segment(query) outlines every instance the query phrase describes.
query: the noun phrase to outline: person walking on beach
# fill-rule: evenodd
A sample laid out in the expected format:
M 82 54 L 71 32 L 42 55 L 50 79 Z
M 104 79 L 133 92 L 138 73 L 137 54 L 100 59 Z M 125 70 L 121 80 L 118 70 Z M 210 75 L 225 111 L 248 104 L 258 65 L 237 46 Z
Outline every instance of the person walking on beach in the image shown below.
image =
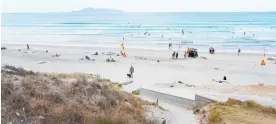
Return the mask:
M 176 52 L 175 54 L 175 50 L 172 55 L 172 59 L 174 59 Z
M 27 46 L 27 50 L 30 50 L 29 44 L 25 45 Z
M 135 68 L 131 65 L 130 69 L 130 73 L 131 77 L 133 77 L 134 69 Z
M 171 50 L 172 44 L 173 43 L 169 43 L 169 50 Z
M 176 54 L 176 59 L 178 59 L 178 51 Z
M 238 57 L 241 51 L 240 47 L 238 50 Z

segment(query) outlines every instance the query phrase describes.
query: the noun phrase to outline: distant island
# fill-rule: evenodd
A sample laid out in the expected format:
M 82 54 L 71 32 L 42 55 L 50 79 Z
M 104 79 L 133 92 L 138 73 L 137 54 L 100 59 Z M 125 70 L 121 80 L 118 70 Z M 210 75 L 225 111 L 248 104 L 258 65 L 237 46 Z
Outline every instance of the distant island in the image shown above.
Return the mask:
M 86 13 L 86 14 L 89 13 L 120 13 L 124 11 L 112 9 L 102 8 L 85 8 L 77 11 L 73 11 L 70 13 L 83 13 L 81 14 Z

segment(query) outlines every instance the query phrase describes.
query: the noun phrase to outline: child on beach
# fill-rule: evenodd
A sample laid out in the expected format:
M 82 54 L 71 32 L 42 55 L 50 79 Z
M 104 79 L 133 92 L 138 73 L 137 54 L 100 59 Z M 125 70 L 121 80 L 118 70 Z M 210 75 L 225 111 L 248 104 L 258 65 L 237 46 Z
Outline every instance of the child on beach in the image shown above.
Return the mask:
M 186 58 L 187 54 L 186 50 L 184 53 L 184 58 Z

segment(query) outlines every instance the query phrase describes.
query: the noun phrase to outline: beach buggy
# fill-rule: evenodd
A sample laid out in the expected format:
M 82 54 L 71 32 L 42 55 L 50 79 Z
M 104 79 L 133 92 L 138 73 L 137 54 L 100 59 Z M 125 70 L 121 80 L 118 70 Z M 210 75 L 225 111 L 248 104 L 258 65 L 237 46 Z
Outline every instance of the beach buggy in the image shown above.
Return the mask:
M 193 57 L 194 58 L 198 57 L 198 54 L 197 49 L 193 48 L 189 48 L 191 49 L 188 51 L 188 57 Z

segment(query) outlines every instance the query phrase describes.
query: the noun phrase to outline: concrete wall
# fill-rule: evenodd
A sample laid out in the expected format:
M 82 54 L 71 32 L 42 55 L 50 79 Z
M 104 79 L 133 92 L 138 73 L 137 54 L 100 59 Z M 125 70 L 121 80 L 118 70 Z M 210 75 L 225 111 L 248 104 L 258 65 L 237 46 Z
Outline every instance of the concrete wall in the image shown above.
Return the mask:
M 209 103 L 215 101 L 213 100 L 199 95 L 195 95 L 195 100 L 196 106 L 201 106 Z
M 213 101 L 212 99 L 198 95 L 195 94 L 195 100 L 193 100 L 186 98 L 172 95 L 164 93 L 151 90 L 149 89 L 141 88 L 139 89 L 140 95 L 149 97 L 156 100 L 157 98 L 160 101 L 162 101 L 173 104 L 183 106 L 198 107 L 209 103 Z
M 158 99 L 159 101 L 163 101 L 165 102 L 174 104 L 184 106 L 193 106 L 191 107 L 195 106 L 195 101 L 190 99 L 185 98 L 172 95 L 163 93 L 161 92 L 157 92 L 152 90 L 141 88 L 139 89 L 140 95 L 149 97 L 154 99 Z

